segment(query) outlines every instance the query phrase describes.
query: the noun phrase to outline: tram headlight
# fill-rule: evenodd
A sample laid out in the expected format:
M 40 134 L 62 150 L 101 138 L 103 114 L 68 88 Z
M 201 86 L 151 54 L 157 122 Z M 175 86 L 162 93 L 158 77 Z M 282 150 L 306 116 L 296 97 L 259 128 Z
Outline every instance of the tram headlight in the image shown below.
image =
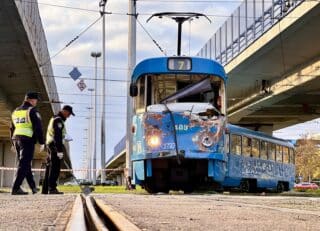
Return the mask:
M 153 134 L 149 136 L 148 137 L 147 142 L 148 146 L 152 148 L 156 148 L 160 146 L 161 144 L 161 139 L 159 135 L 157 134 Z

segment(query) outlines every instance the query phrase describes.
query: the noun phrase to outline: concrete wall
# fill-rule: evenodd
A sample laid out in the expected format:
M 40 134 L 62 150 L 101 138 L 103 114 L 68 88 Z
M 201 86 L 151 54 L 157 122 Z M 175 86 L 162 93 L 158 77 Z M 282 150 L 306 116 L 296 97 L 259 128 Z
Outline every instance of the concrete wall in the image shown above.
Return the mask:
M 15 1 L 17 8 L 26 32 L 35 58 L 38 64 L 38 68 L 40 72 L 43 77 L 43 81 L 46 89 L 48 93 L 49 100 L 59 100 L 58 96 L 52 68 L 50 57 L 47 46 L 47 42 L 41 20 L 38 7 L 37 0 L 33 0 L 29 1 Z M 60 104 L 51 104 L 54 113 L 58 112 L 60 108 Z M 31 3 L 31 1 L 36 3 Z

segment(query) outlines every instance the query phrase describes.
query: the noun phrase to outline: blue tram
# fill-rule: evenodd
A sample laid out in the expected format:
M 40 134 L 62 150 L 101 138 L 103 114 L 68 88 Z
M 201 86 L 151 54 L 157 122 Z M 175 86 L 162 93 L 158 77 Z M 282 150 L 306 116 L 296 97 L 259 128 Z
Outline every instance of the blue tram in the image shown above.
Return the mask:
M 130 87 L 130 94 L 134 99 L 134 114 L 132 128 L 132 139 L 133 149 L 131 158 L 134 184 L 142 185 L 149 192 L 167 192 L 171 189 L 189 192 L 200 186 L 213 187 L 219 190 L 226 187 L 239 188 L 243 191 L 254 191 L 260 188 L 271 188 L 280 191 L 292 189 L 294 179 L 293 146 L 288 142 L 257 132 L 227 124 L 226 109 L 226 85 L 227 77 L 223 67 L 218 63 L 212 60 L 200 58 L 178 56 L 180 57 L 164 57 L 147 59 L 138 64 L 134 70 Z

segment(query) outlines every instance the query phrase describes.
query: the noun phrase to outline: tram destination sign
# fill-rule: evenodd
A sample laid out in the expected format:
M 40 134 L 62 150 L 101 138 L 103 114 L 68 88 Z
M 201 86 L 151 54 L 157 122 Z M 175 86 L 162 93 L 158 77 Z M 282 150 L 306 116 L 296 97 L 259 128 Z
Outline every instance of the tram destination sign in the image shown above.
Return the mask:
M 173 58 L 169 58 L 168 61 L 168 68 L 169 70 L 178 71 L 190 71 L 192 68 L 192 63 L 190 58 L 181 58 L 175 57 Z

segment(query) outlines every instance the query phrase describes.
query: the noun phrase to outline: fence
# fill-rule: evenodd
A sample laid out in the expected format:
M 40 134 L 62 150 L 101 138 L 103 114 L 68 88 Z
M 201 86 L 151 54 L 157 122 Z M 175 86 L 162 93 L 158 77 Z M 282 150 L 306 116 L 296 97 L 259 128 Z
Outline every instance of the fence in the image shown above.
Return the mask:
M 305 0 L 245 0 L 225 22 L 209 40 L 196 56 L 198 56 L 217 60 L 219 62 L 223 65 L 225 65 L 233 59 L 274 25 Z

